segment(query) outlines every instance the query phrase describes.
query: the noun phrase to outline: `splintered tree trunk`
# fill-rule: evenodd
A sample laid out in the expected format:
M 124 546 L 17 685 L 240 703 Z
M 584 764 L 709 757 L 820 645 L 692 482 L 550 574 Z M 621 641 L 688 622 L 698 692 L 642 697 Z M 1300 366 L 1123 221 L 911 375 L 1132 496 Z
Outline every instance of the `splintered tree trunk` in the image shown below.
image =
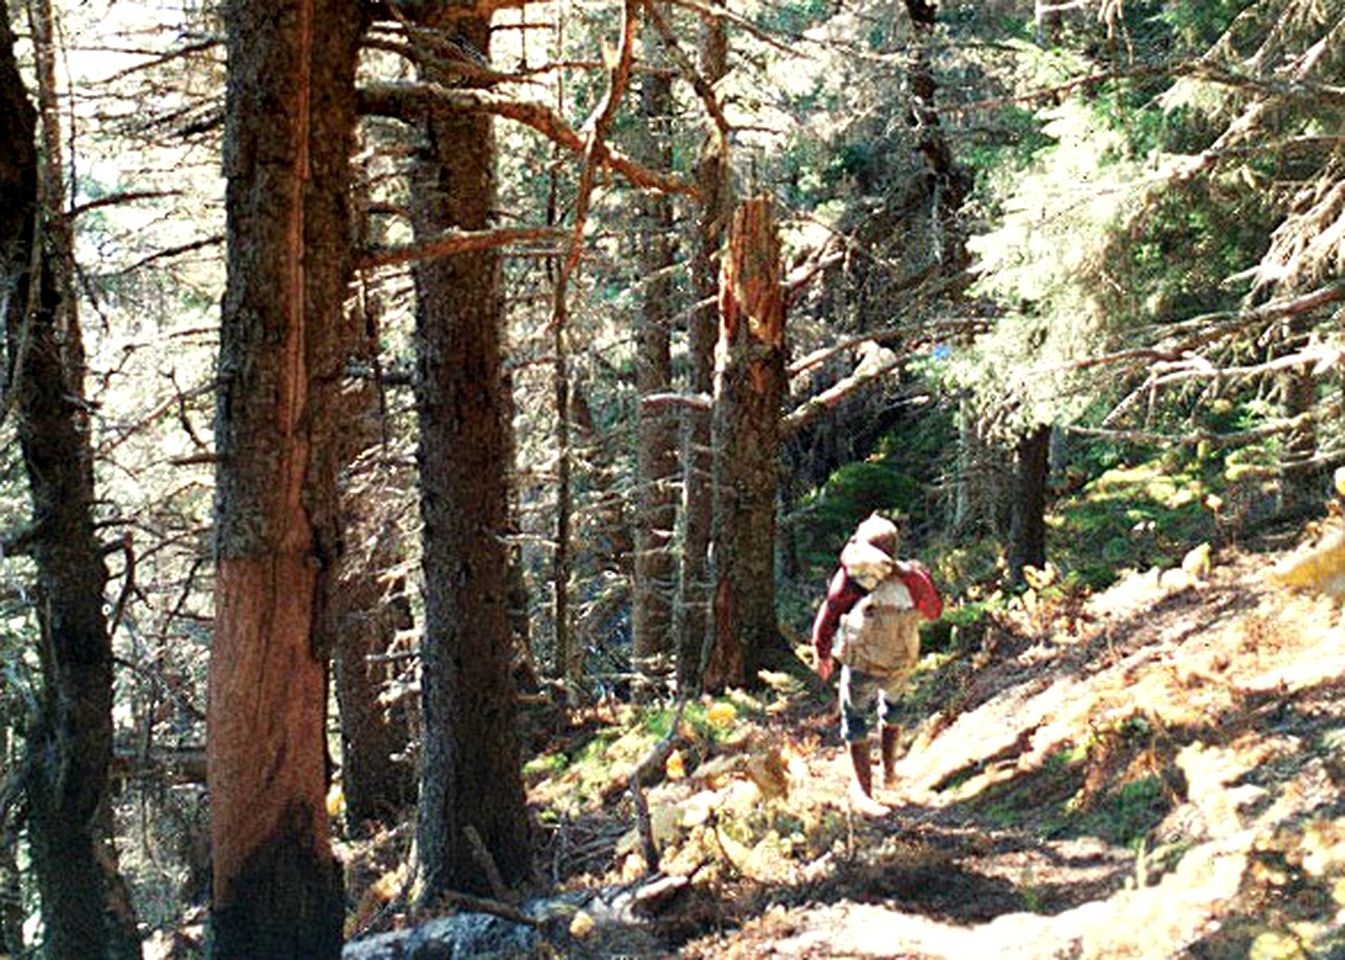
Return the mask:
M 107 835 L 107 775 L 112 745 L 112 649 L 102 602 L 107 572 L 93 526 L 94 488 L 88 409 L 83 400 L 84 356 L 69 283 L 62 280 L 69 239 L 55 225 L 63 221 L 59 134 L 53 111 L 44 110 L 45 148 L 56 147 L 45 176 L 45 204 L 40 204 L 36 116 L 14 59 L 8 9 L 0 0 L 0 142 L 7 146 L 0 154 L 0 299 L 6 331 L 5 406 L 13 402 L 33 508 L 31 555 L 36 567 L 36 603 L 41 634 L 39 652 L 43 682 L 37 714 L 27 733 L 25 787 L 33 869 L 37 877 L 45 930 L 44 956 L 57 960 L 138 957 L 140 950 L 129 903 L 120 898 L 114 856 Z M 35 27 L 39 79 L 53 100 L 50 8 L 39 4 Z
M 780 279 L 780 249 L 768 196 L 745 201 L 734 214 L 721 279 L 713 435 L 714 463 L 714 540 L 715 546 L 712 644 L 703 681 L 707 690 L 756 684 L 763 654 L 779 641 L 774 598 L 775 505 L 778 487 L 780 412 L 785 389 L 785 305 Z
M 499 252 L 488 250 L 421 262 L 415 267 L 419 435 L 425 621 L 422 654 L 423 751 L 417 843 L 426 902 L 447 890 L 491 894 L 489 864 L 473 853 L 473 832 L 504 882 L 512 884 L 524 877 L 529 865 L 529 845 L 512 679 L 507 576 L 507 483 L 510 447 L 504 420 L 509 406 L 503 392 L 501 345 L 503 309 Z M 494 142 L 490 118 L 433 108 L 421 132 L 423 143 L 412 177 L 413 228 L 424 240 L 448 229 L 488 229 L 495 197 Z M 449 16 L 435 8 L 423 25 L 445 29 L 456 44 L 484 52 L 489 50 L 489 19 Z M 456 77 L 422 67 L 423 79 L 451 84 Z
M 693 691 L 701 685 L 702 659 L 708 635 L 708 557 L 712 523 L 712 484 L 711 415 L 709 410 L 689 409 L 684 419 L 683 502 L 684 531 L 678 627 L 678 686 L 681 691 Z M 689 387 L 693 394 L 709 396 L 714 388 L 714 352 L 717 339 L 717 315 L 714 305 L 718 294 L 720 248 L 730 208 L 727 137 L 718 128 L 711 128 L 703 143 L 696 173 L 700 205 L 697 217 L 697 244 L 692 269 L 693 293 L 698 303 L 688 322 L 688 350 L 691 369 Z M 727 34 L 723 18 L 707 18 L 702 28 L 699 51 L 699 71 L 709 85 L 715 85 L 727 75 Z
M 669 407 L 639 407 L 637 463 L 638 507 L 635 523 L 635 571 L 632 609 L 633 631 L 633 655 L 637 669 L 653 678 L 666 676 L 674 648 L 672 603 L 676 569 L 670 543 L 676 520 L 676 423 Z M 669 269 L 674 261 L 671 237 L 673 214 L 671 199 L 661 195 L 644 200 L 643 234 L 639 256 L 644 284 L 637 351 L 637 391 L 641 397 L 667 391 L 671 385 L 670 333 L 672 284 Z M 658 169 L 671 169 L 672 159 L 666 126 L 672 104 L 671 75 L 653 74 L 644 76 L 641 105 L 648 133 L 641 159 Z
M 1010 578 L 1015 583 L 1022 583 L 1024 566 L 1044 567 L 1046 560 L 1045 527 L 1046 486 L 1048 476 L 1051 427 L 1042 424 L 1020 438 L 1017 444 L 1010 535 Z
M 325 663 L 315 650 L 317 600 L 337 558 L 330 527 L 333 513 L 330 429 L 325 402 L 338 384 L 349 346 L 341 309 L 350 273 L 348 181 L 355 115 L 354 64 L 362 23 L 361 5 L 353 0 L 240 0 L 225 7 L 229 62 L 225 136 L 228 278 L 222 311 L 216 426 L 218 456 L 216 630 L 209 674 L 208 747 L 213 868 L 212 956 L 219 958 L 320 958 L 340 955 L 343 913 L 340 870 L 330 850 L 325 807 Z

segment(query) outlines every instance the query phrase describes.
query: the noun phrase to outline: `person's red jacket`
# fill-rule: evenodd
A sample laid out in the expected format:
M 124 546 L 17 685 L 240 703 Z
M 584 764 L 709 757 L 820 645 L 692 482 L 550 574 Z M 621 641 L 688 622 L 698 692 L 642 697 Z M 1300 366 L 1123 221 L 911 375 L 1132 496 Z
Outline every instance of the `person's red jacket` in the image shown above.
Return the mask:
M 843 567 L 839 567 L 831 579 L 826 596 L 816 615 L 812 631 L 812 642 L 819 661 L 830 659 L 833 640 L 841 619 L 867 592 L 855 581 L 849 577 Z M 896 571 L 910 592 L 916 608 L 926 620 L 937 620 L 942 612 L 942 600 L 927 568 L 917 561 L 907 561 L 898 565 Z

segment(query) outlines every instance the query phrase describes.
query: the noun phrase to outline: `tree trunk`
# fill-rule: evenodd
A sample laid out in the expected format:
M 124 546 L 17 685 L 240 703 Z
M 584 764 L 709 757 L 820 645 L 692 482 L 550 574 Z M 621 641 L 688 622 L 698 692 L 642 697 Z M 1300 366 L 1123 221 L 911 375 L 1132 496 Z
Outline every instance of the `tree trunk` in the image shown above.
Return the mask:
M 64 223 L 59 131 L 54 113 L 54 71 L 50 9 L 40 4 L 34 25 L 39 81 L 48 89 L 52 108 L 44 117 L 44 148 L 54 150 L 40 188 L 36 117 L 15 62 L 7 7 L 0 1 L 0 141 L 8 146 L 0 160 L 0 295 L 7 341 L 5 410 L 17 410 L 17 429 L 32 499 L 31 553 L 35 566 L 43 686 L 37 715 L 27 733 L 25 782 L 32 861 L 41 898 L 46 940 L 43 954 L 53 960 L 139 957 L 140 949 L 129 902 L 123 899 L 107 829 L 107 777 L 112 745 L 112 650 L 103 604 L 107 572 L 93 526 L 94 484 L 88 408 L 83 399 L 84 355 L 68 277 L 69 237 L 56 225 Z
M 713 435 L 714 463 L 714 541 L 715 545 L 712 643 L 703 682 L 707 689 L 755 685 L 764 652 L 779 642 L 774 599 L 775 506 L 779 482 L 779 425 L 782 400 L 785 394 L 785 307 L 780 278 L 780 250 L 768 196 L 745 201 L 734 214 L 721 281 Z
M 636 669 L 652 680 L 667 677 L 674 648 L 672 603 L 676 571 L 671 543 L 677 508 L 674 484 L 677 466 L 676 425 L 671 409 L 662 406 L 650 408 L 641 405 L 638 414 L 637 463 L 638 510 L 635 522 L 634 592 L 632 605 L 633 653 Z M 637 350 L 637 393 L 641 397 L 671 389 L 670 325 L 673 288 L 669 271 L 674 261 L 671 237 L 673 214 L 671 199 L 664 195 L 644 198 L 639 258 L 643 292 Z M 641 105 L 647 136 L 638 158 L 655 169 L 672 169 L 672 151 L 667 129 L 672 102 L 671 75 L 650 73 L 643 78 Z
M 932 60 L 938 5 L 928 0 L 904 0 L 914 33 L 908 77 L 913 100 L 911 120 L 917 132 L 917 149 L 922 155 L 932 179 L 931 196 L 932 237 L 935 257 L 946 274 L 955 274 L 970 263 L 963 229 L 959 221 L 961 206 L 972 186 L 970 175 L 958 164 L 942 128 L 935 100 L 937 88 Z
M 222 313 L 216 428 L 218 451 L 216 629 L 209 679 L 208 744 L 213 868 L 212 957 L 322 958 L 340 956 L 343 917 L 341 875 L 327 836 L 325 739 L 326 665 L 316 648 L 319 602 L 340 551 L 333 538 L 335 445 L 330 432 L 341 427 L 326 416 L 352 342 L 341 310 L 350 274 L 348 183 L 355 114 L 354 65 L 362 24 L 361 6 L 353 0 L 238 1 L 225 7 L 229 60 L 225 141 L 228 278 Z
M 341 732 L 341 777 L 348 824 L 358 830 L 369 821 L 390 824 L 415 801 L 416 771 L 406 754 L 411 737 L 410 697 L 403 697 L 389 705 L 380 700 L 387 686 L 408 663 L 387 657 L 394 649 L 399 631 L 414 627 L 404 576 L 387 577 L 406 557 L 395 518 L 380 502 L 378 488 L 388 480 L 376 464 L 350 471 L 339 491 L 339 531 L 346 546 L 337 564 L 336 589 L 323 593 L 320 621 L 334 651 L 333 669 Z M 339 439 L 335 465 L 358 465 L 362 454 L 380 447 L 387 431 L 379 382 L 366 378 L 343 393 L 329 413 L 345 426 Z M 361 277 L 359 303 L 363 337 L 362 360 L 378 371 L 378 337 L 382 311 L 378 292 Z M 358 231 L 363 247 L 374 243 L 367 214 L 360 213 Z
M 518 882 L 529 869 L 529 845 L 511 669 L 511 641 L 507 613 L 507 483 L 510 447 L 504 420 L 508 407 L 502 388 L 501 334 L 503 315 L 499 253 L 489 250 L 421 262 L 415 268 L 418 363 L 417 389 L 425 609 L 422 651 L 423 753 L 417 842 L 426 902 L 447 889 L 492 894 L 488 865 L 474 855 L 471 834 L 476 833 L 505 884 Z M 424 143 L 412 176 L 413 229 L 422 240 L 450 228 L 487 229 L 495 197 L 493 132 L 490 117 L 432 109 L 421 133 Z M 454 42 L 482 52 L 489 50 L 488 18 L 452 17 L 436 8 L 423 25 L 449 30 Z M 450 83 L 454 79 L 422 66 L 422 79 Z
M 1034 41 L 1039 46 L 1048 49 L 1058 44 L 1062 25 L 1062 12 L 1059 8 L 1058 0 L 1034 0 Z
M 1015 584 L 1023 583 L 1023 566 L 1044 567 L 1046 561 L 1045 532 L 1046 487 L 1048 474 L 1051 430 L 1049 426 L 1041 425 L 1023 435 L 1017 443 L 1010 537 L 1010 579 Z
M 583 671 L 582 654 L 573 637 L 569 604 L 572 563 L 571 549 L 573 508 L 571 431 L 570 426 L 570 380 L 568 350 L 568 338 L 563 324 L 557 324 L 554 333 L 553 399 L 556 422 L 556 450 L 557 462 L 555 540 L 552 569 L 555 670 L 564 685 L 567 702 L 572 706 L 577 704 L 580 693 Z
M 709 582 L 708 559 L 713 515 L 712 494 L 713 459 L 711 444 L 711 412 L 691 408 L 685 413 L 683 461 L 683 504 L 684 530 L 678 634 L 678 686 L 681 691 L 693 691 L 701 685 L 702 660 L 709 629 Z M 715 303 L 718 294 L 720 247 L 731 206 L 727 136 L 712 125 L 702 146 L 696 174 L 700 201 L 697 228 L 697 247 L 692 267 L 693 294 L 698 302 L 689 319 L 688 347 L 691 370 L 689 388 L 693 394 L 710 396 L 714 388 L 714 353 L 718 330 Z M 715 85 L 727 75 L 727 33 L 722 17 L 704 21 L 699 48 L 699 71 L 708 84 Z
M 397 672 L 399 661 L 385 659 L 394 648 L 397 632 L 413 627 L 409 598 L 402 591 L 405 581 L 399 578 L 385 591 L 379 573 L 402 558 L 399 551 L 385 547 L 398 543 L 395 529 L 373 533 L 379 546 L 356 559 L 366 562 L 342 580 L 342 591 L 333 612 L 339 645 L 335 666 L 336 694 L 341 717 L 342 779 L 348 822 L 356 828 L 371 821 L 391 826 L 401 812 L 416 801 L 415 768 L 405 756 L 410 739 L 409 704 L 403 700 L 386 706 L 379 700 L 389 679 Z
M 506 485 L 508 491 L 507 614 L 513 644 L 516 680 L 521 688 L 537 689 L 540 679 L 534 650 L 530 618 L 530 604 L 521 537 L 522 525 L 520 514 L 519 484 L 513 480 L 517 470 L 517 438 L 514 426 L 516 404 L 512 371 L 505 369 L 502 373 L 501 394 L 505 407 L 504 418 L 506 446 L 506 461 L 511 472 Z

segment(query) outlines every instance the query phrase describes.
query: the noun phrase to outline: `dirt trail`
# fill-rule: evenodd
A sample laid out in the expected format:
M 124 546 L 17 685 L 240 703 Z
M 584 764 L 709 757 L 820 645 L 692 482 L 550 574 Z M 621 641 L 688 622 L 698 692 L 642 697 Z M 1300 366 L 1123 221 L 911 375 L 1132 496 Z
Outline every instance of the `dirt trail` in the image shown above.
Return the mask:
M 895 807 L 887 819 L 859 819 L 842 812 L 847 770 L 825 718 L 780 717 L 788 792 L 767 804 L 809 839 L 834 828 L 831 846 L 812 841 L 781 852 L 774 863 L 746 838 L 733 873 L 717 890 L 742 905 L 722 918 L 734 928 L 681 945 L 683 956 L 1018 958 L 1093 957 L 1320 957 L 1345 955 L 1345 801 L 1345 630 L 1331 602 L 1272 589 L 1265 581 L 1266 557 L 1240 553 L 1201 584 L 1170 593 L 1151 576 L 1133 576 L 1078 610 L 1046 611 L 989 637 L 981 657 L 950 660 L 930 682 L 944 708 L 919 722 L 909 751 L 900 764 L 900 790 L 879 795 Z
M 836 731 L 834 699 L 786 674 L 767 675 L 770 691 L 699 705 L 670 727 L 663 752 L 651 750 L 650 712 L 612 703 L 577 718 L 561 710 L 539 732 L 557 762 L 535 778 L 529 795 L 545 837 L 543 898 L 523 903 L 534 925 L 464 913 L 455 919 L 481 926 L 493 956 L 754 958 L 897 957 L 942 960 L 1100 958 L 1305 960 L 1345 957 L 1345 630 L 1332 602 L 1270 586 L 1264 574 L 1276 557 L 1235 551 L 1214 564 L 1207 581 L 1178 588 L 1154 575 L 1134 575 L 1086 602 L 1046 592 L 953 653 L 927 657 L 903 706 L 909 742 L 895 789 L 878 792 L 893 811 L 881 819 L 856 816 L 846 802 L 849 768 Z M 642 759 L 647 783 L 642 818 L 628 780 Z M 449 917 L 442 943 L 462 939 Z

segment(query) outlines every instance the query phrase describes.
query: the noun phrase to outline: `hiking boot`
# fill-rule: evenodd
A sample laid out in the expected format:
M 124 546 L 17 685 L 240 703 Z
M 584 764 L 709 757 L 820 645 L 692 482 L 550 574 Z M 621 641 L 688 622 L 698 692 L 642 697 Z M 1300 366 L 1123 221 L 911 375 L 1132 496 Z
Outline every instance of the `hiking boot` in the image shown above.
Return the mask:
M 883 776 L 883 787 L 889 790 L 895 789 L 897 780 L 895 767 L 898 757 L 900 737 L 900 731 L 898 727 L 884 725 L 881 732 L 881 752 Z
M 868 739 L 849 744 L 851 758 L 854 769 L 854 781 L 850 790 L 850 799 L 852 808 L 861 815 L 873 817 L 881 817 L 889 814 L 891 809 L 873 799 L 872 784 L 872 770 Z

